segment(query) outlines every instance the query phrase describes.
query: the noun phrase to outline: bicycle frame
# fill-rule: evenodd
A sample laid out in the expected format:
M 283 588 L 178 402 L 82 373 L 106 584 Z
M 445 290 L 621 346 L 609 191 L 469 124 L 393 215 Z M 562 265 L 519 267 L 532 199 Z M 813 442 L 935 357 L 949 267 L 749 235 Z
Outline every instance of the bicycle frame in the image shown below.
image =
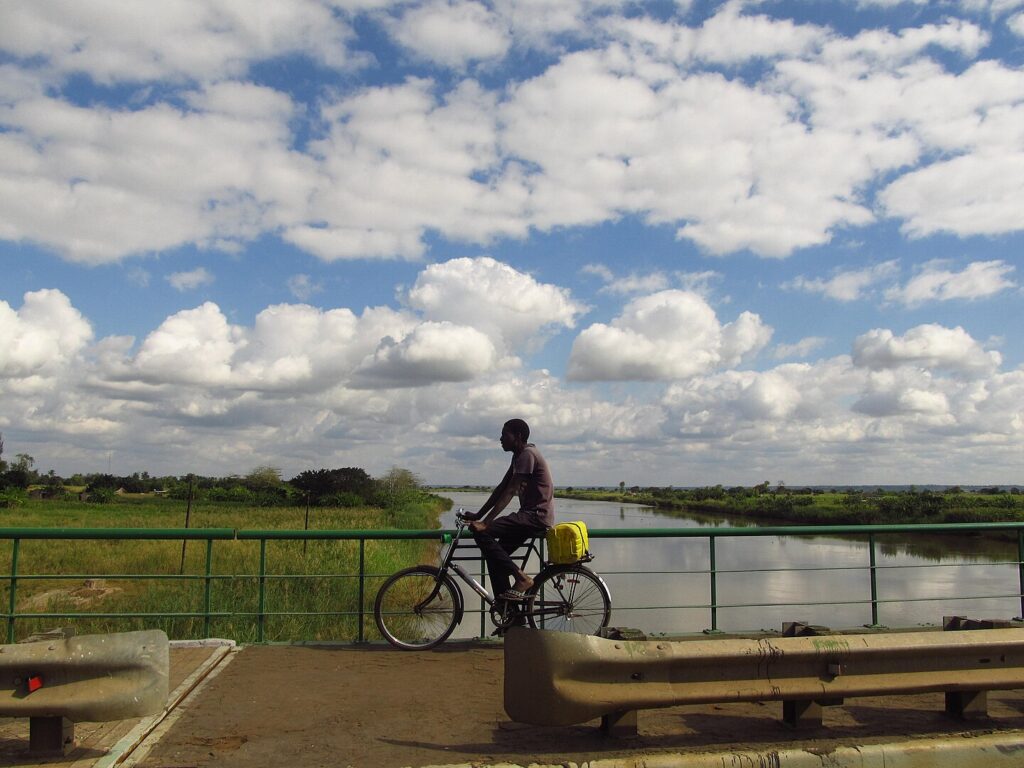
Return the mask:
M 438 578 L 439 582 L 451 570 L 471 589 L 493 609 L 497 601 L 487 588 L 479 582 L 463 567 L 459 564 L 458 560 L 480 560 L 480 555 L 461 557 L 456 556 L 456 552 L 460 547 L 466 549 L 465 545 L 460 544 L 464 532 L 468 526 L 466 521 L 457 516 L 456 521 L 456 531 L 440 561 Z M 537 544 L 539 537 L 534 537 L 527 540 L 525 551 L 520 555 L 515 556 L 520 568 L 524 569 L 531 556 L 535 554 L 540 558 L 540 550 Z M 423 603 L 429 603 L 436 595 L 436 589 Z
M 441 587 L 441 583 L 452 571 L 489 606 L 492 612 L 492 621 L 501 626 L 493 617 L 493 613 L 499 610 L 498 600 L 490 591 L 459 564 L 459 560 L 479 560 L 480 554 L 460 558 L 456 553 L 460 547 L 467 548 L 460 543 L 469 522 L 456 515 L 456 529 L 440 561 L 435 587 L 431 592 L 416 608 L 417 610 L 431 603 L 437 595 Z M 538 599 L 532 598 L 525 604 L 515 604 L 515 611 L 519 616 L 539 618 L 543 627 L 545 617 L 562 615 L 564 602 L 558 601 L 557 605 L 548 605 L 541 594 Z M 542 537 L 536 536 L 526 540 L 523 553 L 514 557 L 520 568 L 524 570 L 531 556 L 536 554 L 541 561 L 541 567 L 536 578 L 540 578 L 551 568 L 567 569 L 573 566 L 559 566 L 543 562 L 538 542 Z M 458 623 L 461 623 L 462 609 L 460 605 Z M 575 565 L 581 568 L 588 559 Z
M 599 576 L 584 566 L 591 558 L 587 557 L 576 563 L 562 564 L 544 563 L 541 536 L 526 537 L 519 552 L 511 557 L 525 571 L 532 556 L 537 554 L 542 563 L 533 585 L 521 600 L 494 595 L 458 561 L 469 560 L 479 562 L 481 555 L 475 544 L 463 541 L 470 522 L 458 516 L 454 534 L 445 533 L 442 539 L 444 546 L 438 565 L 418 565 L 396 572 L 381 586 L 374 604 L 375 619 L 382 635 L 393 645 L 404 650 L 428 649 L 447 639 L 464 618 L 467 593 L 457 582 L 462 581 L 478 596 L 496 627 L 495 635 L 502 635 L 510 626 L 527 624 L 540 629 L 551 627 L 557 631 L 596 632 L 610 621 L 611 599 L 607 587 Z M 397 617 L 392 624 L 392 616 L 408 616 L 412 623 Z M 414 595 L 416 603 L 403 602 Z M 471 556 L 463 551 L 469 548 L 474 549 Z M 421 599 L 424 590 L 430 593 Z

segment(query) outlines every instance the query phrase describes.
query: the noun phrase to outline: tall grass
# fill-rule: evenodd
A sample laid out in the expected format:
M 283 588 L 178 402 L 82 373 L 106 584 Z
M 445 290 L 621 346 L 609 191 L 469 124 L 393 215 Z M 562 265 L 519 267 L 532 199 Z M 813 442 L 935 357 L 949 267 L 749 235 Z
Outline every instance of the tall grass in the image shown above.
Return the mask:
M 436 540 L 371 540 L 364 542 L 363 600 L 360 604 L 359 542 L 352 540 L 271 540 L 266 543 L 266 576 L 264 580 L 264 617 L 260 620 L 260 541 L 215 540 L 209 565 L 209 606 L 212 617 L 167 614 L 200 614 L 206 609 L 207 541 L 187 541 L 182 569 L 182 540 L 84 540 L 22 539 L 19 545 L 16 612 L 43 615 L 15 620 L 16 637 L 71 624 L 79 634 L 147 628 L 163 628 L 171 638 L 226 637 L 239 641 L 354 640 L 360 635 L 360 605 L 364 638 L 373 639 L 372 602 L 380 582 L 396 569 L 438 557 Z M 0 525 L 5 528 L 184 528 L 185 503 L 151 497 L 122 499 L 110 505 L 37 501 L 1 514 Z M 437 529 L 438 515 L 448 502 L 424 494 L 398 509 L 360 508 L 315 508 L 310 511 L 310 530 Z M 189 528 L 229 528 L 241 530 L 303 530 L 306 513 L 303 508 L 246 507 L 224 503 L 194 504 Z M 0 607 L 9 606 L 13 544 L 0 539 Z M 131 617 L 112 614 L 145 614 Z

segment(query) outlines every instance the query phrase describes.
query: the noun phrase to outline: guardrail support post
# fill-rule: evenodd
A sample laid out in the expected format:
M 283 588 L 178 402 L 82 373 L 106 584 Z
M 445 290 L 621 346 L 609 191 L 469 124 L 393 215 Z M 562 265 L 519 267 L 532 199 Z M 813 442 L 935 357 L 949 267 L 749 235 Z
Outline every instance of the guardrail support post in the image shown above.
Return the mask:
M 608 714 L 602 716 L 600 730 L 607 735 L 614 738 L 621 738 L 636 737 L 638 733 L 638 710 L 624 710 Z
M 804 700 L 783 701 L 783 722 L 792 727 L 805 727 L 809 726 L 818 727 L 822 726 L 822 719 L 823 707 L 819 702 Z
M 51 717 L 30 717 L 29 752 L 34 756 L 64 756 L 74 745 L 74 723 L 63 716 Z
M 960 719 L 970 719 L 987 717 L 987 691 L 956 691 L 945 693 L 945 711 L 947 715 Z

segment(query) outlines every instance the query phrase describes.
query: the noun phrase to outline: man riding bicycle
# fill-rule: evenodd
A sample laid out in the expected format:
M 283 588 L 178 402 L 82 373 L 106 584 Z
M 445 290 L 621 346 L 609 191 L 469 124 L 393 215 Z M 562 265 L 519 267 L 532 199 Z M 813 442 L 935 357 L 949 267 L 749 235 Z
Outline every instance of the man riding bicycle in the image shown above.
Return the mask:
M 533 579 L 518 567 L 510 555 L 532 537 L 543 534 L 554 525 L 553 481 L 547 463 L 534 444 L 528 442 L 531 429 L 523 419 L 511 419 L 503 425 L 500 441 L 503 450 L 513 454 L 510 466 L 504 477 L 477 513 L 466 515 L 475 540 L 487 562 L 495 595 L 504 600 L 523 600 L 526 592 L 533 586 Z M 519 510 L 499 518 L 498 516 L 515 496 L 519 497 Z

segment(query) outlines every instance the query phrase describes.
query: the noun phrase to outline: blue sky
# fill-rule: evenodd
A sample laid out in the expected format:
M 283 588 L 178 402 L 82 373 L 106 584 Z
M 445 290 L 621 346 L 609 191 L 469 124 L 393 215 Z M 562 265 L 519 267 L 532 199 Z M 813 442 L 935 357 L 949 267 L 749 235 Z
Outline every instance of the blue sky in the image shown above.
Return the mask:
M 8 456 L 29 452 L 42 470 L 233 474 L 270 464 L 289 477 L 305 468 L 360 466 L 375 474 L 404 465 L 430 482 L 493 483 L 507 460 L 496 443 L 502 420 L 526 417 L 560 484 L 674 484 L 1016 483 L 1024 460 L 1024 345 L 1021 334 L 1024 173 L 1024 0 L 629 3 L 612 0 L 279 0 L 256 5 L 229 0 L 170 0 L 157 5 L 38 1 L 0 5 L 0 426 Z

